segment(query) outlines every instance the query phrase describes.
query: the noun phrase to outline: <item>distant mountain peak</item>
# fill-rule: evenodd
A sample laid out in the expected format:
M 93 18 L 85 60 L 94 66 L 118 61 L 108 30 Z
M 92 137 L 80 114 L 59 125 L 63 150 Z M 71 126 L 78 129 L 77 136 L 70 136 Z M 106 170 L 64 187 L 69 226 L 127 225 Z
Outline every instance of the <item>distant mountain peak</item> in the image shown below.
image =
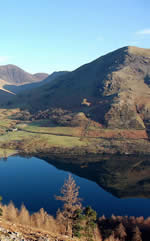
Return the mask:
M 38 82 L 43 80 L 44 79 L 48 77 L 48 74 L 42 73 L 38 73 L 33 75 L 25 71 L 19 67 L 15 65 L 11 64 L 7 64 L 9 65 L 4 65 L 0 66 L 0 79 L 2 79 L 8 83 L 12 84 L 19 85 L 30 83 Z

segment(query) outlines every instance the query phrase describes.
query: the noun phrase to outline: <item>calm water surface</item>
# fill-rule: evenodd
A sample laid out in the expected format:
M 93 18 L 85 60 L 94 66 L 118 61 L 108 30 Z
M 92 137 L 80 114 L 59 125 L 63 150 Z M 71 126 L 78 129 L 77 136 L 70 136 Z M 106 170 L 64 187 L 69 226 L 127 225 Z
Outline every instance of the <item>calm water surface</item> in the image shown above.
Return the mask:
M 0 159 L 0 194 L 3 198 L 3 203 L 8 204 L 11 199 L 18 208 L 23 202 L 30 212 L 34 212 L 38 210 L 42 207 L 49 213 L 55 215 L 56 211 L 61 204 L 61 202 L 54 199 L 54 195 L 58 195 L 60 189 L 64 182 L 64 179 L 68 177 L 69 172 L 58 169 L 54 166 L 40 159 L 34 157 L 30 158 L 25 158 L 16 156 L 14 157 L 10 157 L 5 161 Z M 73 177 L 78 185 L 80 186 L 80 197 L 83 198 L 83 205 L 91 205 L 100 215 L 105 214 L 107 217 L 113 214 L 117 215 L 140 216 L 150 216 L 150 199 L 142 198 L 130 198 L 120 199 L 114 196 L 110 193 L 106 191 L 93 181 L 91 181 L 73 174 Z

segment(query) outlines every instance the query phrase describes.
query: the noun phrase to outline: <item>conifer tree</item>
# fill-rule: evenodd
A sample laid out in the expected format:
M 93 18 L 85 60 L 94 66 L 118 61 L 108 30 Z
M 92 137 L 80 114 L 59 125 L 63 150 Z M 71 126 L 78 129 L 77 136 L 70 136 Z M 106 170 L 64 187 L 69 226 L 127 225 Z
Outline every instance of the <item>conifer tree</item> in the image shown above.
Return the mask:
M 139 228 L 137 227 L 139 226 L 135 226 L 133 230 L 133 232 L 132 241 L 142 241 L 141 233 Z
M 81 209 L 82 205 L 81 204 L 81 200 L 79 197 L 79 187 L 77 187 L 75 181 L 72 177 L 70 174 L 67 180 L 66 179 L 63 186 L 61 189 L 61 195 L 55 197 L 56 199 L 61 201 L 64 203 L 60 216 L 60 211 L 59 214 L 60 220 L 64 225 L 66 229 L 66 234 L 72 236 L 73 221 L 74 221 L 76 213 L 76 211 Z
M 85 215 L 85 219 L 86 221 L 84 231 L 85 229 L 85 236 L 87 241 L 93 241 L 94 236 L 94 232 L 96 227 L 97 214 L 95 210 L 94 210 L 89 206 L 87 206 L 84 211 Z
M 125 228 L 121 222 L 116 228 L 115 231 L 116 236 L 122 241 L 124 241 L 127 235 L 126 232 Z

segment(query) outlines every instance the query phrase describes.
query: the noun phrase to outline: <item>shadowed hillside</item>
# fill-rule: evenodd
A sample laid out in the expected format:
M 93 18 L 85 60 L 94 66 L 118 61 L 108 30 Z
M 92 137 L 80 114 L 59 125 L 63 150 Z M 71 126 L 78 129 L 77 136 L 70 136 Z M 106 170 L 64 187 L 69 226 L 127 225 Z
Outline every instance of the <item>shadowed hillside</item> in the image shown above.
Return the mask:
M 6 101 L 9 102 L 9 100 L 13 99 L 11 98 L 15 96 L 11 93 L 9 92 L 8 92 L 3 89 L 0 89 L 0 103 L 2 104 L 6 102 Z
M 21 92 L 34 88 L 40 87 L 45 84 L 48 83 L 49 83 L 54 80 L 60 76 L 62 76 L 67 73 L 69 72 L 65 71 L 57 71 L 59 72 L 54 72 L 48 76 L 47 74 L 38 73 L 33 75 L 33 77 L 35 77 L 39 79 L 41 79 L 41 81 L 28 83 L 25 84 L 25 83 L 18 85 L 14 85 L 14 84 L 12 85 L 8 83 L 3 86 L 5 89 L 17 94 L 17 93 Z
M 150 171 L 150 160 L 149 156 L 135 156 L 137 155 L 130 156 L 116 155 L 112 156 L 106 155 L 95 155 L 80 157 L 64 158 L 60 159 L 56 157 L 49 156 L 45 157 L 43 154 L 42 159 L 58 168 L 58 169 L 68 171 L 73 173 L 79 176 L 93 181 L 97 183 L 101 187 L 105 190 L 111 193 L 115 196 L 119 198 L 150 198 L 150 177 L 149 179 Z

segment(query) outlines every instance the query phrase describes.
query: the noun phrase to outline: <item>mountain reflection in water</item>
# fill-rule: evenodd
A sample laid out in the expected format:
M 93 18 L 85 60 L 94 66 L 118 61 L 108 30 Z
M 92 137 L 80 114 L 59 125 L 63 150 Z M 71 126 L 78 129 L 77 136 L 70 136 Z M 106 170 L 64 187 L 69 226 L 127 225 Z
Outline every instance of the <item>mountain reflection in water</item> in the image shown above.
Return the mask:
M 71 172 L 79 176 L 93 181 L 97 183 L 101 187 L 115 196 L 119 198 L 130 198 L 128 197 L 137 198 L 150 198 L 150 157 L 148 156 L 105 156 L 95 156 L 87 159 L 89 160 L 83 159 L 58 159 L 53 160 L 49 157 L 42 157 L 42 159 L 60 169 Z
M 0 175 L 1 179 L 0 186 L 0 194 L 3 198 L 3 204 L 7 204 L 12 200 L 16 207 L 19 208 L 23 202 L 31 213 L 38 211 L 40 208 L 44 208 L 50 214 L 55 215 L 58 208 L 60 208 L 60 202 L 55 200 L 54 196 L 58 195 L 64 181 L 70 172 L 73 173 L 73 177 L 80 188 L 80 196 L 82 199 L 83 206 L 91 205 L 97 212 L 100 216 L 104 214 L 107 216 L 115 215 L 142 216 L 146 217 L 150 216 L 150 174 L 150 161 L 149 157 L 123 156 L 89 156 L 82 158 L 63 156 L 46 155 L 47 157 L 41 155 L 37 157 L 12 156 L 5 160 L 0 160 Z

